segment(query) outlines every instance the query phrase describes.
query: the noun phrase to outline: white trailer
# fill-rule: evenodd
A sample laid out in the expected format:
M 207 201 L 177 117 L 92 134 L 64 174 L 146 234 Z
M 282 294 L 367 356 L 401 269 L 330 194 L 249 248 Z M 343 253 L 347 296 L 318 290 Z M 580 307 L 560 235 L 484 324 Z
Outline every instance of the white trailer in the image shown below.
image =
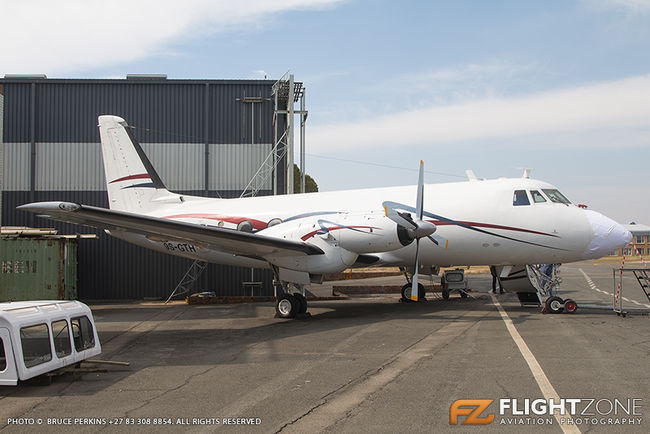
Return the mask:
M 58 301 L 27 301 L 0 303 L 0 385 L 16 385 L 19 380 L 24 380 L 77 363 L 101 353 L 101 347 L 90 307 L 78 301 Z

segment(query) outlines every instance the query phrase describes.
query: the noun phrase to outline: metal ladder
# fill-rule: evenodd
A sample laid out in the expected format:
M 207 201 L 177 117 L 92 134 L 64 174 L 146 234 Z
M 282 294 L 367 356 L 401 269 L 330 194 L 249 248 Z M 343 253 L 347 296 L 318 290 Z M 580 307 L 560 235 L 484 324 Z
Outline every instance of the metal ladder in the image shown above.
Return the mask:
M 633 273 L 640 285 L 642 289 L 649 301 L 650 301 L 650 277 L 648 276 L 647 269 L 632 269 Z
M 207 266 L 207 262 L 195 260 L 191 265 L 181 280 L 177 285 L 174 290 L 165 302 L 168 303 L 173 297 L 185 294 L 190 292 L 206 267 Z

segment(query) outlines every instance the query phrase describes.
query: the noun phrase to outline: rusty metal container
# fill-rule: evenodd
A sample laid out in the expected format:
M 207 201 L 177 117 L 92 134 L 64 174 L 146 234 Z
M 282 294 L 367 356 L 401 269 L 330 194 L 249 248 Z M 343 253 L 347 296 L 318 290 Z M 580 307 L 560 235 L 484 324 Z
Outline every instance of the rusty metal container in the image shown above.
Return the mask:
M 13 238 L 3 237 L 0 240 L 0 301 L 37 300 L 73 300 L 77 298 L 77 254 L 78 240 L 74 238 L 62 238 L 18 237 Z

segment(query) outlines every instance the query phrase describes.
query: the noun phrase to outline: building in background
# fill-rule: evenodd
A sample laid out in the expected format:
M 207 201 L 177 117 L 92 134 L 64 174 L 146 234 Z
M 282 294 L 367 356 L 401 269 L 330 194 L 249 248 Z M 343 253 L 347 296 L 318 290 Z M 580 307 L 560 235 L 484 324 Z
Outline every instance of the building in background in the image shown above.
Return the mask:
M 278 106 L 276 81 L 270 80 L 170 80 L 163 76 L 129 76 L 125 79 L 90 80 L 84 79 L 48 79 L 43 76 L 7 76 L 0 80 L 0 126 L 2 146 L 0 153 L 0 201 L 1 225 L 8 226 L 54 227 L 64 234 L 98 233 L 101 239 L 91 242 L 79 241 L 78 288 L 79 298 L 87 300 L 161 298 L 168 296 L 190 266 L 190 260 L 159 253 L 126 243 L 93 229 L 42 219 L 15 209 L 19 205 L 35 201 L 63 200 L 108 208 L 96 117 L 103 114 L 119 115 L 126 120 L 168 188 L 178 193 L 227 198 L 240 196 L 246 187 L 259 195 L 286 192 L 290 176 L 286 170 L 268 170 L 270 156 L 279 162 L 277 167 L 288 167 L 286 139 L 282 142 L 282 132 L 287 125 L 288 93 L 280 93 Z M 218 295 L 240 295 L 243 281 L 263 281 L 263 294 L 272 294 L 272 276 L 270 272 L 210 264 L 199 280 L 197 289 L 214 291 Z M 286 115 L 276 116 L 282 109 Z
M 633 237 L 631 243 L 620 253 L 624 253 L 627 256 L 635 256 L 638 254 L 645 257 L 650 253 L 650 226 L 639 224 L 633 222 L 624 226 L 632 233 Z M 635 246 L 638 252 L 634 252 Z
M 631 232 L 633 237 L 630 243 L 624 248 L 616 251 L 611 254 L 611 256 L 627 256 L 627 257 L 640 255 L 646 259 L 650 254 L 650 226 L 633 222 L 623 226 Z M 635 253 L 635 246 L 637 251 Z

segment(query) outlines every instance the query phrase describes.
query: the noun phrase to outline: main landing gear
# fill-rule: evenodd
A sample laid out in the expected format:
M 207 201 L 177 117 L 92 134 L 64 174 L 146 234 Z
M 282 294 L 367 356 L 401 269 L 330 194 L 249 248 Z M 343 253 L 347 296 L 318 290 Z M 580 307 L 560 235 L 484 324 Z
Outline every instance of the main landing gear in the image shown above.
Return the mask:
M 407 271 L 407 267 L 399 267 L 406 279 L 407 283 L 402 287 L 401 292 L 401 302 L 414 302 L 411 298 L 412 290 L 412 278 Z M 426 301 L 425 294 L 426 296 L 426 289 L 422 283 L 418 283 L 418 301 Z
M 542 311 L 544 313 L 548 313 L 557 314 L 561 313 L 566 310 L 569 313 L 573 313 L 577 311 L 578 305 L 574 300 L 570 299 L 563 300 L 563 299 L 557 296 L 551 296 L 546 300 L 545 305 Z
M 292 294 L 288 292 L 286 292 L 279 296 L 276 303 L 276 316 L 280 318 L 294 318 L 299 315 L 309 315 L 307 312 L 307 301 L 303 294 L 296 292 Z
M 401 292 L 401 302 L 412 302 L 411 298 L 412 288 L 412 283 L 407 283 L 402 287 Z M 418 300 L 426 300 L 425 296 L 426 292 L 424 285 L 422 283 L 418 283 Z
M 308 305 L 305 296 L 300 292 L 291 292 L 290 285 L 294 286 L 298 289 L 299 285 L 290 284 L 280 280 L 278 267 L 272 265 L 275 279 L 274 280 L 274 285 L 276 286 L 278 295 L 276 303 L 276 317 L 286 319 L 300 317 L 307 317 L 311 316 L 307 311 Z

